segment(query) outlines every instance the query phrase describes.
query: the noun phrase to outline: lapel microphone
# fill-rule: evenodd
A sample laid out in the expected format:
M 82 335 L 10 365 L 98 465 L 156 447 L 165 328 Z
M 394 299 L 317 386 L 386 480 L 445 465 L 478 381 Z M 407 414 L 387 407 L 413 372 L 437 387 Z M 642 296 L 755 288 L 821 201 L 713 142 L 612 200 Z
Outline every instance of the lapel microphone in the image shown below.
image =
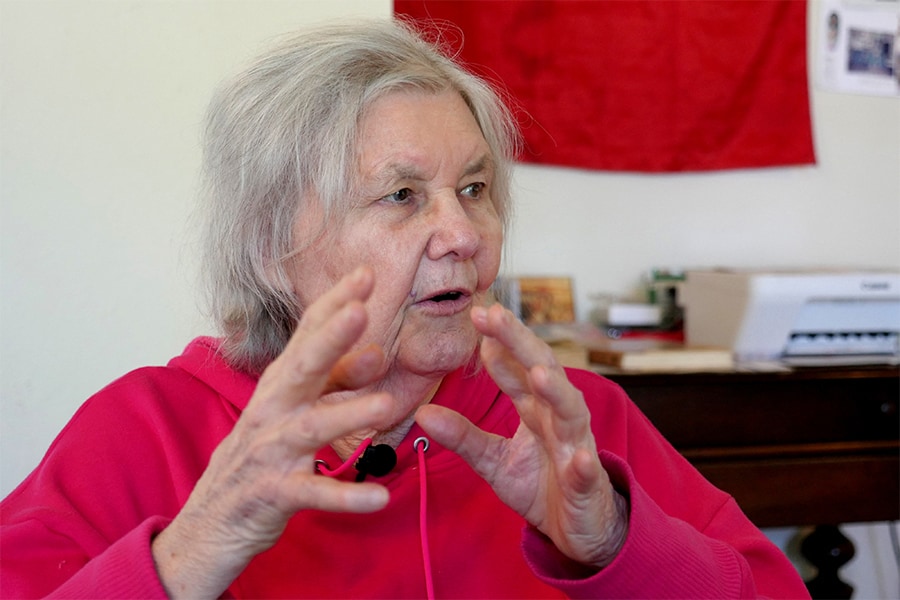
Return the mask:
M 379 477 L 386 475 L 393 469 L 397 461 L 397 457 L 396 453 L 392 447 L 386 444 L 380 444 L 378 445 L 369 445 L 357 461 L 354 466 L 358 472 L 356 479 L 357 483 L 363 481 L 367 475 L 371 474 L 372 476 Z

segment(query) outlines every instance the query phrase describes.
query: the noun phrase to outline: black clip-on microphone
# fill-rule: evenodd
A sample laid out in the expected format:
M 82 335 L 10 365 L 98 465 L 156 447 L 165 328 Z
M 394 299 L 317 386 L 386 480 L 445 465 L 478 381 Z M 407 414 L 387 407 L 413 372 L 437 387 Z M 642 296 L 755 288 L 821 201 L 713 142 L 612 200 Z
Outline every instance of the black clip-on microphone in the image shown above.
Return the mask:
M 368 473 L 378 478 L 387 474 L 395 467 L 397 461 L 397 457 L 396 453 L 392 447 L 386 444 L 380 444 L 378 445 L 369 445 L 357 461 L 354 466 L 358 472 L 356 479 L 357 482 L 362 482 Z

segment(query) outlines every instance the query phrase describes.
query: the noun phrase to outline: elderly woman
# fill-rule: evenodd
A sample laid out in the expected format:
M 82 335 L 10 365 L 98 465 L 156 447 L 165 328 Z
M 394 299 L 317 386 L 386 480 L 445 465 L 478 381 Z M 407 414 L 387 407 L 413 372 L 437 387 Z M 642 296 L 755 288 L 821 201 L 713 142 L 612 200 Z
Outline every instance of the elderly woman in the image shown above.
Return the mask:
M 140 369 L 111 384 L 87 402 L 56 440 L 38 469 L 2 503 L 2 593 L 7 596 L 234 597 L 693 597 L 804 596 L 806 591 L 790 564 L 744 516 L 731 498 L 711 486 L 671 448 L 615 385 L 591 373 L 560 368 L 549 349 L 500 305 L 488 305 L 488 291 L 498 272 L 504 228 L 510 209 L 510 163 L 515 151 L 515 124 L 494 91 L 401 23 L 378 22 L 319 28 L 288 39 L 225 86 L 212 102 L 206 130 L 205 162 L 210 204 L 206 264 L 223 337 L 198 339 L 165 367 Z

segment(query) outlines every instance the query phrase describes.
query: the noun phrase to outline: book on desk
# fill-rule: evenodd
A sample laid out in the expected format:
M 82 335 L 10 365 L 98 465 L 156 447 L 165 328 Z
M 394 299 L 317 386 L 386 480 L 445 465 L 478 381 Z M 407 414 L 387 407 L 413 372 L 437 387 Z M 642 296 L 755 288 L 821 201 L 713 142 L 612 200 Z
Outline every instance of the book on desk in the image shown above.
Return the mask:
M 688 345 L 668 337 L 647 335 L 626 337 L 617 340 L 607 336 L 589 324 L 556 324 L 532 327 L 533 331 L 550 346 L 560 364 L 565 366 L 596 370 L 597 367 L 609 367 L 624 371 L 647 372 L 706 372 L 729 371 L 735 368 L 733 354 L 729 349 L 720 347 Z
M 593 341 L 586 348 L 588 363 L 594 365 L 605 365 L 626 371 L 653 372 L 689 372 L 732 371 L 735 366 L 732 352 L 726 348 L 707 346 L 692 346 L 681 343 L 651 338 L 636 338 L 632 339 L 614 339 Z

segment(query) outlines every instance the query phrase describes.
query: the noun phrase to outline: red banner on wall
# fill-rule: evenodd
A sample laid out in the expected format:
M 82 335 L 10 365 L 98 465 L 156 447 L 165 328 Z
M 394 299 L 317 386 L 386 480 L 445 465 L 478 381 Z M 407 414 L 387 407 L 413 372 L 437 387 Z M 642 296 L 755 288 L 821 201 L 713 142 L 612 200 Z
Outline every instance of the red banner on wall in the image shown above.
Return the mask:
M 449 21 L 462 31 L 461 60 L 476 72 L 504 86 L 517 104 L 526 145 L 521 161 L 614 171 L 679 172 L 815 163 L 810 117 L 806 52 L 806 2 L 802 0 L 695 0 L 689 1 L 635 0 L 595 1 L 561 0 L 500 1 L 480 0 L 394 0 L 395 13 L 421 20 Z M 443 39 L 454 37 L 443 23 Z

